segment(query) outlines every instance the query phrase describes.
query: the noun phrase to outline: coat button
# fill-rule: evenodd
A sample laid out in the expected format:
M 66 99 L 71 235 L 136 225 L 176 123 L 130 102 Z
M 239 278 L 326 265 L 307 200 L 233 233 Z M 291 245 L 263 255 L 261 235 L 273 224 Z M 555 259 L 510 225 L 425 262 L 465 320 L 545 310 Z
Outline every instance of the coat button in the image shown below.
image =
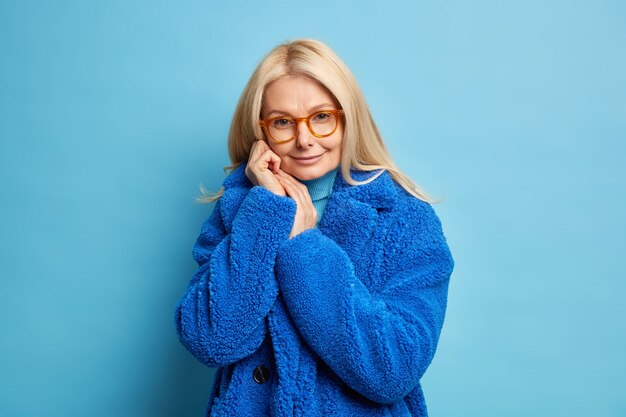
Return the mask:
M 269 376 L 269 372 L 267 368 L 265 366 L 261 365 L 256 368 L 253 373 L 253 380 L 259 384 L 263 384 L 268 381 Z

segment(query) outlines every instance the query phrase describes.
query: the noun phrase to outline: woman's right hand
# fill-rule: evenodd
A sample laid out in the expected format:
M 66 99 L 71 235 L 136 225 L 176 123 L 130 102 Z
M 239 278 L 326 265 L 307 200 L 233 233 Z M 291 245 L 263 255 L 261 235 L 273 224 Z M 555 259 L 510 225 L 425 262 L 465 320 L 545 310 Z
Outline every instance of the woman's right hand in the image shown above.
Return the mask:
M 285 196 L 288 194 L 275 176 L 279 171 L 281 161 L 278 155 L 273 152 L 265 141 L 261 140 L 255 140 L 251 149 L 248 162 L 245 171 L 246 175 L 254 185 L 259 185 L 278 195 Z

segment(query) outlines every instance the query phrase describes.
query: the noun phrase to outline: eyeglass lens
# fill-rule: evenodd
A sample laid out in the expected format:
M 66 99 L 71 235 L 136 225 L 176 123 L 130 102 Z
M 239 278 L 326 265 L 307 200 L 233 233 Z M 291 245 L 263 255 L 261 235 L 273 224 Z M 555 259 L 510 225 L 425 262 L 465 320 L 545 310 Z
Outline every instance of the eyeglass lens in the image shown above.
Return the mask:
M 269 125 L 269 131 L 272 137 L 279 141 L 291 139 L 295 135 L 297 127 L 296 121 L 290 117 L 286 116 L 273 120 Z M 335 129 L 337 122 L 337 118 L 333 113 L 321 111 L 311 116 L 310 121 L 310 128 L 313 133 L 321 136 L 328 135 Z

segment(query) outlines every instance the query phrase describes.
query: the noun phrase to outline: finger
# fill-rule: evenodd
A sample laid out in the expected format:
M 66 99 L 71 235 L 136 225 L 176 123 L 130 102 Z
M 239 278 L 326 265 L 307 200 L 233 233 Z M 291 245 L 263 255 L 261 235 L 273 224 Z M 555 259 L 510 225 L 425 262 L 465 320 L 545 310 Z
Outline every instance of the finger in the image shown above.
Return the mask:
M 288 178 L 277 174 L 279 181 L 285 190 L 287 194 L 295 200 L 297 205 L 297 211 L 308 224 L 314 225 L 318 215 L 317 211 L 314 206 L 311 199 L 307 188 L 301 183 L 296 180 L 292 180 Z
M 255 140 L 251 152 L 253 155 L 253 160 L 258 161 L 259 158 L 263 158 L 263 154 L 268 151 L 271 151 L 271 149 L 267 144 L 267 143 L 261 140 Z
M 303 205 L 301 198 L 297 191 L 297 189 L 292 185 L 294 184 L 290 183 L 282 177 L 278 176 L 279 181 L 285 190 L 287 194 L 287 195 L 295 200 L 298 207 L 302 207 Z
M 304 200 L 309 202 L 312 208 L 312 202 L 307 186 L 291 175 L 287 173 L 284 171 L 282 171 L 287 179 L 291 181 L 300 191 L 301 189 L 301 194 Z
M 249 161 L 254 161 L 252 160 L 256 159 L 255 156 L 257 147 L 257 143 L 255 142 L 254 142 L 251 147 L 249 154 L 249 158 L 248 156 Z
M 286 178 L 290 178 L 295 180 L 295 176 L 294 178 L 292 175 L 281 169 L 281 170 L 278 172 Z
M 304 194 L 309 195 L 307 187 L 295 177 L 283 170 L 280 170 L 279 173 L 280 174 L 285 178 L 290 179 L 292 182 L 297 188 L 301 189 Z M 310 200 L 310 195 L 309 198 Z
M 294 191 L 303 205 L 308 207 L 309 209 L 313 209 L 313 204 L 307 187 L 303 184 L 297 180 L 290 176 L 283 176 L 279 174 L 277 177 L 281 183 L 288 184 Z
M 267 169 L 275 171 L 275 166 L 280 166 L 280 159 L 271 149 L 267 149 L 269 150 L 262 151 L 259 155 L 252 158 L 254 164 L 257 168 L 262 170 Z
M 297 193 L 299 197 L 303 200 L 304 200 L 304 191 L 302 187 L 306 188 L 303 184 L 296 180 L 291 177 L 283 176 L 277 176 L 283 180 L 283 181 L 291 186 L 295 193 Z
M 253 144 L 252 143 L 251 153 L 254 157 L 254 159 L 258 159 L 259 155 L 266 150 L 267 145 L 263 142 L 258 140 L 255 140 Z
M 307 189 L 305 185 L 293 176 L 289 174 L 283 170 L 280 170 L 279 173 L 282 177 L 283 178 L 288 181 L 296 187 L 302 189 Z
M 279 156 L 270 149 L 268 149 L 263 153 L 262 157 L 267 165 L 267 168 L 271 170 L 273 173 L 278 174 L 280 166 L 281 160 Z

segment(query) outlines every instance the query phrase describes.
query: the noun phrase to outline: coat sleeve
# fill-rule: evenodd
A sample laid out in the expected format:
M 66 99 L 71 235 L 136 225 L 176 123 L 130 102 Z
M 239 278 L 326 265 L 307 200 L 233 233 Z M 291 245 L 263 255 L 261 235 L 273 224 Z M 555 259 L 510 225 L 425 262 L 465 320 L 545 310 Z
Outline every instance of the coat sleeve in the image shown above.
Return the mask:
M 227 233 L 221 216 L 221 198 L 216 204 L 212 213 L 202 225 L 200 234 L 191 252 L 199 267 L 190 281 L 183 296 L 176 305 L 175 320 L 178 337 L 182 343 L 198 360 L 210 367 L 221 367 L 235 362 L 254 352 L 263 341 L 266 330 L 265 317 L 276 299 L 278 291 L 274 273 L 277 245 L 288 238 L 292 226 L 296 208 L 295 202 L 286 197 L 276 195 L 262 186 L 254 186 L 245 197 L 233 220 L 231 233 Z
M 416 387 L 434 356 L 445 315 L 449 279 L 454 263 L 443 233 L 439 219 L 430 205 L 419 201 L 418 209 L 409 214 L 399 215 L 386 238 L 383 266 L 378 271 L 385 275 L 386 285 L 375 293 L 371 292 L 355 274 L 354 267 L 346 252 L 335 242 L 316 229 L 309 229 L 282 243 L 279 248 L 277 259 L 277 279 L 282 296 L 296 326 L 311 349 L 351 388 L 373 401 L 381 403 L 392 403 L 402 399 Z

